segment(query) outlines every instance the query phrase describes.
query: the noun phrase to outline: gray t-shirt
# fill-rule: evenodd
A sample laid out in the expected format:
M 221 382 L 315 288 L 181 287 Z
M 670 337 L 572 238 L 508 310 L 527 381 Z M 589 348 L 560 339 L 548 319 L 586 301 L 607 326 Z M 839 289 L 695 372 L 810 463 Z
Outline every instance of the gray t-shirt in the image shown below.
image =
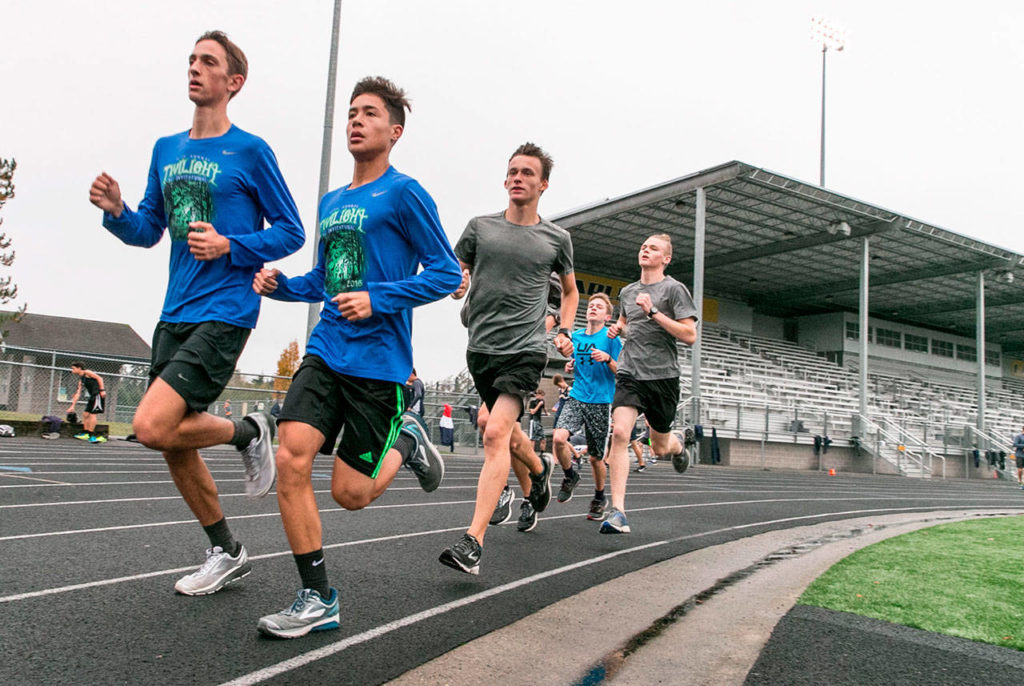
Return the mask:
M 571 238 L 567 231 L 544 219 L 534 226 L 518 226 L 506 220 L 503 212 L 473 218 L 455 246 L 455 254 L 463 262 L 472 266 L 472 285 L 468 294 L 469 332 L 469 351 L 496 355 L 530 351 L 544 352 L 546 348 L 544 322 L 551 272 L 564 275 L 573 273 L 573 254 Z
M 621 290 L 619 296 L 621 311 L 626 317 L 628 328 L 622 350 L 617 363 L 618 372 L 626 373 L 638 380 L 649 380 L 679 377 L 677 340 L 655 321 L 651 320 L 635 302 L 640 293 L 649 293 L 653 306 L 675 321 L 690 318 L 697 319 L 697 310 L 688 289 L 669 275 L 662 280 L 652 284 L 644 284 L 639 281 L 630 284 Z

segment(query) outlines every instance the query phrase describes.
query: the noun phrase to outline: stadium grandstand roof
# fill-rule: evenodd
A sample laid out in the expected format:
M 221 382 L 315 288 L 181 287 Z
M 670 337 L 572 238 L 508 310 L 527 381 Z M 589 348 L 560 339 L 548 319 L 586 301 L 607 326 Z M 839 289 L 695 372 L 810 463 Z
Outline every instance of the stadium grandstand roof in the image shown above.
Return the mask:
M 736 160 L 633 193 L 560 214 L 552 220 L 572 232 L 576 271 L 627 281 L 638 279 L 637 252 L 645 237 L 658 232 L 672 235 L 675 259 L 667 272 L 684 283 L 692 284 L 697 189 L 706 192 L 705 296 L 744 301 L 756 311 L 781 318 L 858 309 L 862 237 L 870 236 L 870 315 L 876 317 L 974 338 L 978 272 L 985 273 L 986 339 L 1001 344 L 1005 352 L 1024 352 L 1024 256 L 832 191 Z

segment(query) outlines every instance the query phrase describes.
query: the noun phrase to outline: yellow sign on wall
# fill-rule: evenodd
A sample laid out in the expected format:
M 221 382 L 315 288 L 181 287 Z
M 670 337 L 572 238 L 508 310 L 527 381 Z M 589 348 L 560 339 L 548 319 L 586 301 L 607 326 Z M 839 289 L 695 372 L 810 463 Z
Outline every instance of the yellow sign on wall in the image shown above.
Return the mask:
M 614 304 L 618 302 L 619 291 L 630 282 L 607 278 L 580 272 L 576 272 L 575 275 L 577 288 L 579 292 L 581 300 L 584 300 L 595 293 L 602 292 L 608 295 Z
M 1012 377 L 1024 379 L 1024 360 L 1008 358 L 1009 364 L 1009 373 Z

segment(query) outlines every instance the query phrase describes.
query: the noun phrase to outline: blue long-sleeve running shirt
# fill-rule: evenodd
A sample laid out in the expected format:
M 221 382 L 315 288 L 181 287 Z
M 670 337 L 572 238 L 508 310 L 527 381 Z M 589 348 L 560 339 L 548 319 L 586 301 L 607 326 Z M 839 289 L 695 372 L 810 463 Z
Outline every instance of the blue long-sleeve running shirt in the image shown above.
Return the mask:
M 320 237 L 317 266 L 304 276 L 289 278 L 282 274 L 277 277 L 278 287 L 269 297 L 282 301 L 324 302 L 319 321 L 312 333 L 305 352 L 321 357 L 333 371 L 357 377 L 405 383 L 412 368 L 412 308 L 438 299 L 454 291 L 461 284 L 461 272 L 430 195 L 415 180 L 390 167 L 379 179 L 354 189 L 344 187 L 325 194 L 319 203 L 318 226 Z M 352 323 L 344 318 L 331 300 L 337 293 L 367 290 L 371 299 L 372 316 Z
M 159 139 L 154 147 L 145 195 L 135 212 L 126 205 L 119 218 L 104 212 L 103 226 L 128 245 L 151 247 L 161 240 L 166 227 L 171 237 L 169 279 L 160 321 L 175 323 L 221 322 L 252 329 L 258 319 L 260 298 L 252 289 L 252 278 L 265 262 L 277 260 L 297 251 L 306 238 L 296 206 L 281 174 L 274 154 L 265 141 L 233 125 L 223 136 L 191 140 L 188 131 Z M 190 221 L 206 221 L 231 242 L 230 252 L 214 261 L 198 261 L 190 254 L 187 242 Z

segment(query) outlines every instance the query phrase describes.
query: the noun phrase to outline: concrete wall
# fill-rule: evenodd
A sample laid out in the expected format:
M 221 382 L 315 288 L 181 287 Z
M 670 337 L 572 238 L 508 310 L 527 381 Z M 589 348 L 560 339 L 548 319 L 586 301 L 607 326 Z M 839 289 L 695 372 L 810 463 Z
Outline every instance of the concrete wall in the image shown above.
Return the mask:
M 977 362 L 937 356 L 929 352 L 916 352 L 869 342 L 868 348 L 870 357 L 972 374 L 977 373 Z M 938 332 L 925 328 L 910 326 L 876 318 L 869 318 L 869 326 L 876 329 L 880 327 L 900 332 L 904 334 L 908 333 L 950 343 L 975 347 L 976 339 Z M 845 323 L 840 323 L 840 329 L 843 334 L 843 348 L 848 355 L 856 355 L 859 351 L 860 340 L 845 339 Z M 986 376 L 1002 377 L 1002 365 L 986 365 Z M 845 321 L 858 322 L 857 316 L 853 313 L 844 313 Z M 986 348 L 993 351 L 1000 351 L 1000 346 L 989 343 Z
M 844 349 L 844 313 L 837 312 L 820 315 L 816 315 L 798 318 L 798 343 L 802 346 L 818 351 L 838 351 Z
M 753 330 L 750 332 L 758 336 L 782 340 L 784 337 L 784 320 L 777 317 L 773 317 L 756 312 L 752 315 Z
M 707 315 L 712 314 L 711 310 L 706 311 L 706 320 L 710 322 L 737 332 L 750 333 L 754 332 L 753 311 L 748 305 L 738 302 L 716 298 L 717 306 L 717 313 L 715 322 Z M 706 309 L 710 304 L 710 298 L 705 298 Z
M 770 442 L 765 444 L 763 457 L 761 443 L 755 440 L 718 438 L 722 465 L 751 468 L 802 470 L 815 471 L 819 469 L 819 460 L 811 445 Z M 830 469 L 835 469 L 837 473 L 872 473 L 872 459 L 864 450 L 858 455 L 854 448 L 842 446 L 832 446 L 820 459 L 821 469 L 826 472 Z M 965 478 L 965 457 L 961 451 L 946 454 L 945 478 Z M 969 479 L 993 479 L 995 474 L 983 461 L 981 467 L 975 468 L 972 463 L 966 463 Z M 875 461 L 875 473 L 881 474 L 898 475 L 897 468 L 886 461 L 880 459 Z M 711 453 L 711 439 L 706 437 L 701 446 L 702 461 L 709 464 Z M 934 478 L 940 478 L 942 474 L 941 461 L 936 460 Z

